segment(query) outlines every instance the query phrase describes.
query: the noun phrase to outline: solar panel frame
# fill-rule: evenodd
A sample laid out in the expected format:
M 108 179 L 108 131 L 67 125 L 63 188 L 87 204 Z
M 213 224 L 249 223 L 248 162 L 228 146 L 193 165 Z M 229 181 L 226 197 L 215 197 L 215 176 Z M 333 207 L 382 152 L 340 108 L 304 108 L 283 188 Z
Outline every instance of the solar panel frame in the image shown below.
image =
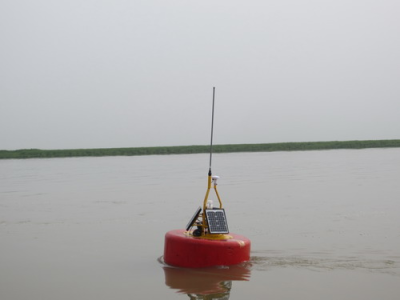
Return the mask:
M 190 220 L 186 227 L 186 231 L 188 231 L 193 225 L 197 218 L 198 218 L 201 211 L 202 210 L 200 206 L 198 208 Z
M 209 233 L 214 234 L 225 234 L 229 233 L 229 231 L 225 210 L 221 208 L 217 209 L 206 209 L 205 211 Z

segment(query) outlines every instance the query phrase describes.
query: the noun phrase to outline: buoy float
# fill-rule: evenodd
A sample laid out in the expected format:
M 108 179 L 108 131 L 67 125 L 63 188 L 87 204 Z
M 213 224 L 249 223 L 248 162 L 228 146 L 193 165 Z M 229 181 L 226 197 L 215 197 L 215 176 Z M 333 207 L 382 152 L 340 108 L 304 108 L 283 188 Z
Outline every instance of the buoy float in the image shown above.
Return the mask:
M 215 86 L 213 92 L 212 117 L 211 132 L 210 155 L 208 178 L 208 186 L 202 207 L 198 208 L 193 216 L 190 220 L 185 229 L 172 230 L 166 233 L 165 237 L 164 252 L 164 260 L 166 264 L 179 267 L 190 268 L 196 268 L 216 266 L 228 266 L 242 263 L 250 260 L 250 254 L 251 242 L 246 237 L 229 232 L 226 216 L 217 187 L 218 176 L 213 176 L 211 171 L 212 155 L 214 114 L 215 92 Z M 219 203 L 219 207 L 214 207 L 213 201 L 209 199 L 209 194 L 212 186 L 216 194 Z
M 235 265 L 249 260 L 250 248 L 250 240 L 243 236 L 235 234 L 226 235 L 224 239 L 210 239 L 198 237 L 194 237 L 191 233 L 185 230 L 179 229 L 177 230 L 172 230 L 166 233 L 165 239 L 164 262 L 170 265 L 189 268 L 194 268 L 214 266 L 224 266 Z

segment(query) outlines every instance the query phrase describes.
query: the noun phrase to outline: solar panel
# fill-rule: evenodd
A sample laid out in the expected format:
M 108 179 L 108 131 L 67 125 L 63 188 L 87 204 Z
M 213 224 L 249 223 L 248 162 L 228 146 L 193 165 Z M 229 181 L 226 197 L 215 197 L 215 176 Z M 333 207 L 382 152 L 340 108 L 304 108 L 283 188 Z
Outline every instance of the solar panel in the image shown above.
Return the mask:
M 209 233 L 214 234 L 218 234 L 229 233 L 229 231 L 226 217 L 224 209 L 209 209 L 205 211 L 207 218 L 208 227 Z
M 201 211 L 201 207 L 198 207 L 198 208 L 193 216 L 190 220 L 186 227 L 187 232 L 193 225 L 193 224 L 197 219 Z

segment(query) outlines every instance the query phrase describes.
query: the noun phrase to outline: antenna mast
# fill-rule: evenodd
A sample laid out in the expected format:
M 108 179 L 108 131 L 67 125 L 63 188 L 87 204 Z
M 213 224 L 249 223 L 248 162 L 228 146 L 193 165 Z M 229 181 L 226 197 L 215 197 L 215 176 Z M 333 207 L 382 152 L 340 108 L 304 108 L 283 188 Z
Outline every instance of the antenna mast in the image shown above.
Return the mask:
M 212 117 L 211 130 L 211 134 L 210 151 L 210 156 L 209 167 L 209 171 L 208 175 L 211 176 L 212 174 L 211 170 L 212 160 L 212 154 L 213 138 L 213 134 L 214 116 L 214 112 L 215 94 L 215 87 L 213 87 L 213 94 L 212 111 Z

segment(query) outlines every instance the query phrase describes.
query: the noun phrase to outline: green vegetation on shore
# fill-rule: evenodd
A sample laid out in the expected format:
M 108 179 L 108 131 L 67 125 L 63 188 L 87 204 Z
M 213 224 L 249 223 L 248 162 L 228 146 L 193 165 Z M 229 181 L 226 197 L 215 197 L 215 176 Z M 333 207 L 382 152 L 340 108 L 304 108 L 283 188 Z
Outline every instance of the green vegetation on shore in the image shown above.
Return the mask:
M 0 150 L 0 159 L 38 158 L 67 157 L 100 156 L 126 156 L 149 155 L 183 154 L 204 153 L 209 153 L 209 145 L 194 145 L 192 146 L 176 146 L 154 147 L 126 148 L 111 148 L 89 149 L 42 150 L 38 149 L 4 150 Z M 400 140 L 368 140 L 364 141 L 340 141 L 318 142 L 298 142 L 280 143 L 258 144 L 241 144 L 213 145 L 213 153 L 251 152 L 293 151 L 325 150 L 336 149 L 354 149 L 379 148 L 400 147 Z

